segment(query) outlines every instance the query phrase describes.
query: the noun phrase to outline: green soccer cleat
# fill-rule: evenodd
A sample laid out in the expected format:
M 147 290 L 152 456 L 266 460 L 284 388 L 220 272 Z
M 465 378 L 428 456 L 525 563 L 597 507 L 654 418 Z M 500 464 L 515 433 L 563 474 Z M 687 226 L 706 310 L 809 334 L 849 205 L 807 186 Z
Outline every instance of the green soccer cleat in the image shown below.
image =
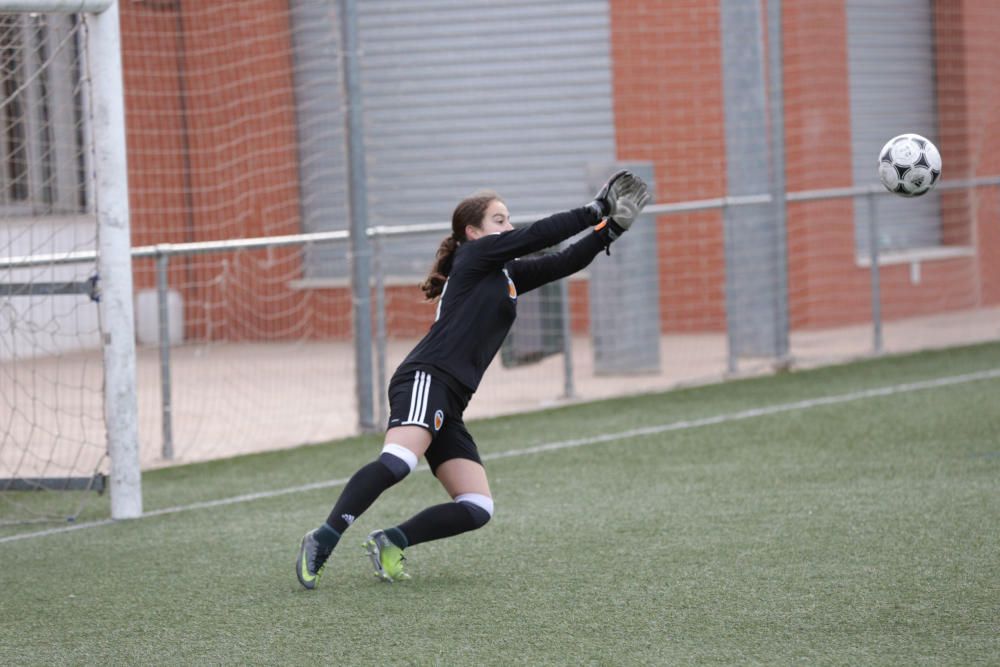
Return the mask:
M 403 568 L 404 561 L 403 550 L 393 544 L 381 529 L 371 532 L 363 545 L 374 567 L 376 577 L 390 583 L 410 579 L 410 575 L 405 572 Z
M 296 575 L 302 586 L 310 590 L 315 589 L 318 583 L 327 560 L 332 552 L 332 548 L 326 548 L 317 541 L 315 537 L 316 530 L 308 532 L 303 538 L 296 563 Z

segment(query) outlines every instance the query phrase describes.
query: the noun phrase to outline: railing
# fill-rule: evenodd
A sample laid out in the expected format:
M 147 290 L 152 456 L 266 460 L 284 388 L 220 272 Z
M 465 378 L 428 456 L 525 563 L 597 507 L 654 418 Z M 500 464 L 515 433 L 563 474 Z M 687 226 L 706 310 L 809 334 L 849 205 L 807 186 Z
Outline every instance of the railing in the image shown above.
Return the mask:
M 351 232 L 343 230 L 254 238 L 173 244 L 169 243 L 132 247 L 132 258 L 148 258 L 163 255 L 187 255 L 246 249 L 287 246 L 314 243 L 349 241 Z M 655 216 L 725 209 L 731 207 L 766 204 L 772 202 L 769 193 L 756 195 L 732 196 L 649 205 L 643 211 L 643 216 Z M 98 256 L 95 250 L 0 258 L 0 269 L 12 269 L 94 262 Z M 890 194 L 880 185 L 860 187 L 820 189 L 786 193 L 786 202 L 801 202 L 848 198 L 886 196 Z M 450 222 L 433 222 L 408 225 L 378 226 L 368 227 L 367 234 L 369 238 L 401 236 L 450 231 Z M 951 191 L 993 186 L 1000 186 L 1000 175 L 970 179 L 942 181 L 934 191 Z M 514 225 L 531 223 L 550 213 L 512 216 L 511 220 Z

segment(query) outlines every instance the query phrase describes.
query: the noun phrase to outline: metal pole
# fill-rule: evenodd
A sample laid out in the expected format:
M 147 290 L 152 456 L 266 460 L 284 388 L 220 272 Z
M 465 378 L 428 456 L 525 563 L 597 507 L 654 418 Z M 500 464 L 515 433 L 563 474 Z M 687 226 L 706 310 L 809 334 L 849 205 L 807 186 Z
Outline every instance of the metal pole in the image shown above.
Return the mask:
M 869 218 L 868 223 L 870 272 L 871 280 L 871 302 L 873 329 L 873 351 L 877 354 L 881 354 L 883 350 L 882 327 L 880 291 L 879 242 L 878 238 L 877 203 L 874 192 L 870 192 L 867 196 Z
M 570 300 L 569 279 L 565 277 L 560 283 L 561 334 L 562 336 L 563 352 L 564 388 L 563 398 L 568 399 L 575 398 L 574 370 L 572 356 L 572 330 L 570 318 Z
M 776 322 L 774 331 L 776 359 L 780 366 L 789 363 L 789 307 L 788 300 L 786 198 L 783 98 L 782 0 L 768 0 L 768 33 L 770 101 L 771 190 L 774 209 L 775 239 L 775 276 L 777 283 L 774 293 Z
M 350 195 L 352 292 L 355 359 L 356 393 L 358 408 L 359 429 L 363 432 L 375 431 L 373 411 L 371 289 L 370 252 L 366 230 L 368 225 L 366 178 L 364 159 L 363 119 L 356 0 L 341 0 L 342 54 L 346 92 Z
M 736 289 L 732 272 L 728 270 L 729 262 L 727 258 L 724 279 L 725 285 L 725 304 L 727 352 L 727 373 L 734 374 L 738 372 L 738 361 L 736 317 L 737 307 L 735 300 Z M 723 243 L 725 256 L 730 259 L 736 251 L 735 244 L 732 239 L 733 234 L 728 213 L 728 205 L 724 200 L 721 207 L 721 218 L 723 226 Z
M 92 150 L 94 154 L 94 188 L 98 226 L 98 266 L 101 289 L 100 305 L 105 379 L 104 406 L 110 464 L 109 481 L 112 519 L 134 518 L 142 515 L 141 473 L 138 440 L 132 267 L 130 249 L 130 218 L 128 196 L 124 101 L 118 6 L 115 1 L 103 13 L 86 15 L 87 39 L 87 59 L 91 89 Z
M 169 256 L 164 253 L 156 257 L 157 276 L 158 336 L 160 360 L 162 437 L 162 459 L 171 461 L 174 457 L 172 430 L 172 390 L 170 356 L 169 312 L 168 305 L 168 276 Z
M 383 427 L 387 425 L 388 417 L 388 412 L 386 386 L 386 362 L 387 340 L 385 287 L 384 276 L 384 268 L 382 262 L 382 244 L 380 235 L 373 235 L 373 267 L 375 278 L 376 344 L 376 370 L 378 401 L 378 423 Z
M 197 237 L 195 215 L 191 129 L 187 78 L 186 35 L 182 1 L 175 0 L 172 6 L 174 13 L 174 40 L 178 110 L 179 132 L 182 166 L 183 220 L 184 242 L 195 242 Z M 187 256 L 183 263 L 184 279 L 187 286 L 186 299 L 196 303 L 200 298 L 202 289 L 195 274 L 195 263 Z

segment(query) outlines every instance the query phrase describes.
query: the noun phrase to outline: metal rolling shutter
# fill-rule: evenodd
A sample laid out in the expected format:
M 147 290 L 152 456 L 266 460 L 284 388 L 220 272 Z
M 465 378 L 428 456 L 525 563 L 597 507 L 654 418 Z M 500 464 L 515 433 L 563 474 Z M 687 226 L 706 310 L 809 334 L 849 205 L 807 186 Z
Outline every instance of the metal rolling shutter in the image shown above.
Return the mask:
M 611 162 L 615 157 L 608 0 L 545 1 L 505 0 L 367 0 L 358 3 L 369 214 L 370 225 L 395 225 L 448 220 L 458 200 L 480 188 L 495 189 L 506 199 L 513 215 L 550 212 L 584 203 L 591 194 L 586 187 L 586 166 L 592 162 Z M 413 276 L 425 274 L 441 236 L 436 233 L 423 239 L 394 240 L 386 244 L 391 274 Z M 344 161 L 342 144 L 326 158 L 303 165 L 303 181 L 315 181 L 315 170 L 325 170 L 329 180 L 343 179 L 344 171 L 329 161 Z M 326 103 L 308 106 L 330 121 L 330 109 L 339 107 L 338 75 L 329 77 Z M 309 215 L 309 201 L 304 197 L 308 230 L 346 228 L 346 219 Z M 312 268 L 312 275 L 347 275 L 326 262 Z M 315 51 L 298 46 L 297 70 L 301 70 Z M 303 117 L 302 87 L 298 85 L 301 126 L 323 127 L 321 123 Z M 315 0 L 297 0 L 299 14 L 305 17 L 303 6 L 316 5 Z M 341 193 L 343 181 L 330 187 Z M 334 34 L 326 42 L 340 42 Z M 314 17 L 325 11 L 314 7 Z
M 937 124 L 932 0 L 849 0 L 847 4 L 849 80 L 851 101 L 853 176 L 857 186 L 878 183 L 876 168 L 878 152 L 889 138 L 905 132 L 915 132 L 937 142 Z M 919 199 L 910 200 L 884 196 L 877 199 L 880 246 L 884 251 L 940 245 L 940 194 L 933 192 Z M 868 246 L 868 206 L 860 199 L 855 206 L 856 243 L 859 253 L 866 253 Z

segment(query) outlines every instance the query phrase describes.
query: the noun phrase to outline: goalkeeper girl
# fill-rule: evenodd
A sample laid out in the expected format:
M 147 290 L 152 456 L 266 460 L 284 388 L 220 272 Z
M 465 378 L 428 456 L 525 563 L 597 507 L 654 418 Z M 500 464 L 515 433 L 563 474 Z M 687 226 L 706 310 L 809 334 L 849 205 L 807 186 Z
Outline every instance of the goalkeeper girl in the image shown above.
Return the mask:
M 429 507 L 396 526 L 372 532 L 364 543 L 378 577 L 389 582 L 407 578 L 402 566 L 404 548 L 480 528 L 488 522 L 495 511 L 488 480 L 475 443 L 463 421 L 463 412 L 516 317 L 517 296 L 582 269 L 632 225 L 649 199 L 646 184 L 626 170 L 614 174 L 589 205 L 548 217 L 523 228 L 513 229 L 506 204 L 493 192 L 478 193 L 460 202 L 453 213 L 451 234 L 442 241 L 429 276 L 421 287 L 428 300 L 437 300 L 436 317 L 428 332 L 397 369 L 388 386 L 390 417 L 381 455 L 351 476 L 325 522 L 304 536 L 296 563 L 297 580 L 307 589 L 314 589 L 327 561 L 344 532 L 385 490 L 409 475 L 422 455 L 453 501 Z M 591 226 L 593 231 L 558 253 L 518 260 L 569 238 Z

